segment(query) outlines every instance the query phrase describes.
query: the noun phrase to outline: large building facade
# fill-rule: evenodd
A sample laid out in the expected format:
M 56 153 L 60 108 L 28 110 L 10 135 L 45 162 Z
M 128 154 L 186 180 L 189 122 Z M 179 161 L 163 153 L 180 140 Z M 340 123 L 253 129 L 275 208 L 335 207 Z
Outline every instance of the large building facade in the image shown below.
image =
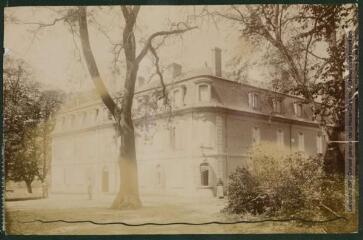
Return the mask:
M 218 62 L 213 74 L 182 74 L 179 65 L 173 64 L 171 79 L 167 85 L 168 99 L 167 104 L 158 94 L 161 90 L 159 84 L 146 84 L 140 77 L 134 100 L 133 115 L 135 129 L 139 184 L 141 193 L 152 192 L 192 195 L 215 196 L 217 182 L 221 180 L 226 185 L 229 175 L 239 166 L 245 166 L 251 145 L 263 142 L 269 142 L 293 151 L 302 151 L 308 154 L 324 153 L 326 144 L 318 122 L 314 120 L 310 104 L 304 104 L 303 99 L 240 83 L 222 78 Z M 94 191 L 101 193 L 114 193 L 118 190 L 119 174 L 117 159 L 119 140 L 115 135 L 112 118 L 101 102 L 96 92 L 90 92 L 71 97 L 58 114 L 56 127 L 53 134 L 52 152 L 52 192 L 60 192 L 79 193 L 87 191 L 87 185 L 92 182 Z

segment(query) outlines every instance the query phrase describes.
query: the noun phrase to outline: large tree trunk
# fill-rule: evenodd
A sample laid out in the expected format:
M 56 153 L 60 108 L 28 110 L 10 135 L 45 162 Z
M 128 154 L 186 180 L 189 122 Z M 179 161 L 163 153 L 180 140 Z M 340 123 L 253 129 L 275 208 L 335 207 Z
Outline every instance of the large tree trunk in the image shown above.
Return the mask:
M 345 142 L 344 144 L 345 137 L 344 132 L 338 129 L 339 128 L 334 128 L 328 133 L 329 137 L 329 141 L 330 141 L 327 146 L 327 150 L 324 159 L 325 171 L 328 173 L 333 173 L 344 174 L 345 164 L 345 158 L 344 154 Z
M 112 204 L 112 208 L 117 209 L 133 209 L 141 207 L 141 202 L 139 197 L 138 180 L 138 176 L 136 156 L 135 145 L 134 130 L 131 124 L 129 131 L 124 132 L 121 136 L 121 140 L 119 158 L 119 163 L 120 179 L 119 190 Z
M 139 197 L 137 168 L 134 131 L 131 115 L 131 111 L 135 84 L 138 68 L 138 64 L 135 60 L 135 53 L 136 49 L 135 40 L 133 29 L 139 7 L 135 7 L 131 13 L 125 6 L 122 6 L 126 23 L 123 36 L 124 51 L 127 65 L 124 89 L 124 95 L 122 99 L 121 108 L 116 105 L 104 84 L 101 77 L 90 45 L 87 21 L 87 13 L 85 7 L 79 7 L 79 25 L 81 44 L 84 56 L 89 72 L 97 90 L 103 102 L 115 118 L 116 124 L 116 130 L 121 139 L 118 163 L 119 163 L 120 177 L 119 191 L 114 200 L 111 207 L 115 209 L 132 209 L 141 207 L 141 202 Z
M 33 182 L 29 181 L 25 181 L 27 189 L 27 192 L 31 194 L 32 192 L 32 188 L 31 183 Z

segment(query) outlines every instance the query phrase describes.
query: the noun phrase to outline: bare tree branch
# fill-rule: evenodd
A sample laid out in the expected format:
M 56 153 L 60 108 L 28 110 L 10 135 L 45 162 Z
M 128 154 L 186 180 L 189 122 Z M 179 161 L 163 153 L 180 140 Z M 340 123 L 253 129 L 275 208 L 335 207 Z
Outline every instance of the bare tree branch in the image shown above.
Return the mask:
M 148 38 L 143 48 L 140 52 L 138 56 L 136 57 L 136 61 L 137 63 L 141 62 L 141 61 L 150 49 L 153 39 L 157 38 L 155 37 L 170 35 L 176 34 L 180 34 L 197 28 L 196 26 L 192 27 L 185 26 L 185 28 L 183 29 L 179 29 L 167 31 L 160 31 L 153 34 Z
M 163 96 L 166 102 L 168 101 L 168 99 L 166 91 L 166 87 L 165 85 L 163 76 L 160 70 L 159 61 L 159 56 L 158 56 L 155 48 L 150 43 L 150 50 L 153 55 L 155 59 L 155 61 L 156 73 L 159 77 L 162 87 Z

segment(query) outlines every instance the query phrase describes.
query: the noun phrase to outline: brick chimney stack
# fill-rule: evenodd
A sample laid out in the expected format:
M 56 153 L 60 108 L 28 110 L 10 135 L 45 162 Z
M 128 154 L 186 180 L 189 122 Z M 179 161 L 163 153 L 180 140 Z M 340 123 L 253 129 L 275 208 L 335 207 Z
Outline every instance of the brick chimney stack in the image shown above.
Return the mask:
M 222 77 L 222 50 L 220 48 L 216 47 L 212 49 L 212 64 L 213 74 L 218 77 Z
M 170 64 L 169 68 L 170 74 L 172 78 L 173 79 L 179 76 L 180 74 L 181 76 L 182 70 L 182 66 L 180 64 L 176 63 L 171 63 L 173 64 Z

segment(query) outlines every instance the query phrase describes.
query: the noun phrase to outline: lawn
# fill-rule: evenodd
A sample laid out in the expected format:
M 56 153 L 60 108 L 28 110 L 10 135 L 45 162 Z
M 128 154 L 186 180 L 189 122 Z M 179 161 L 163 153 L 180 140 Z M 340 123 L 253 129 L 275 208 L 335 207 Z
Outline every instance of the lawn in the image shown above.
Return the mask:
M 188 225 L 141 226 L 126 226 L 119 224 L 113 224 L 101 225 L 89 223 L 73 223 L 55 222 L 49 223 L 31 222 L 35 220 L 58 220 L 77 221 L 90 220 L 98 223 L 113 222 L 123 222 L 132 224 L 153 223 L 173 223 L 178 222 L 201 223 L 214 221 L 229 222 L 238 220 L 237 218 L 220 212 L 225 204 L 224 200 L 218 199 L 193 199 L 193 201 L 181 197 L 150 195 L 143 197 L 143 207 L 137 210 L 113 210 L 108 207 L 112 200 L 112 196 L 105 197 L 88 200 L 85 195 L 59 195 L 44 199 L 21 201 L 9 201 L 5 203 L 6 209 L 6 230 L 8 234 L 68 234 L 182 234 L 203 234 L 262 233 L 322 233 L 336 229 L 344 229 L 344 231 L 353 231 L 346 228 L 347 222 L 342 220 L 326 223 L 305 224 L 296 221 L 280 222 L 247 223 L 231 224 L 216 224 L 192 226 Z

